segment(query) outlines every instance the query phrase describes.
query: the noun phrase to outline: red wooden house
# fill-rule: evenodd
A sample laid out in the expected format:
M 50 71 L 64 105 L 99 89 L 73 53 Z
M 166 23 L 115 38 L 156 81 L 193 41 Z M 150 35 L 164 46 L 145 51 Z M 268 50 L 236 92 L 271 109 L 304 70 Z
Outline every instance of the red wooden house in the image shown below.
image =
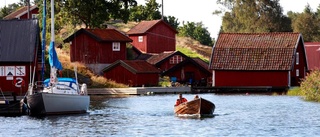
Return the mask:
M 177 32 L 177 31 L 164 21 L 162 20 L 154 20 L 150 21 L 143 21 L 138 24 L 127 32 L 127 35 L 133 40 L 132 45 L 138 49 L 143 53 L 161 53 L 165 51 L 175 51 L 176 38 L 175 36 Z
M 307 60 L 310 72 L 311 71 L 316 69 L 320 69 L 320 42 L 307 42 L 303 43 L 305 44 L 306 53 L 307 57 Z
M 308 68 L 305 49 L 303 39 L 301 33 L 282 32 L 280 33 L 225 33 L 219 34 L 219 36 L 212 51 L 212 55 L 209 66 L 212 71 L 212 86 L 216 87 L 223 86 L 231 87 L 256 86 L 285 87 L 298 86 L 302 78 L 305 78 Z
M 41 63 L 41 57 L 37 56 L 41 53 L 40 34 L 38 20 L 0 20 L 0 31 L 1 29 L 0 38 L 1 38 L 0 43 L 0 92 L 4 92 L 8 91 L 16 93 L 16 95 L 23 96 L 26 92 L 28 88 L 28 84 L 30 83 L 34 72 L 38 71 L 37 63 Z M 34 75 L 38 76 L 38 73 Z
M 3 19 L 7 20 L 18 19 L 28 19 L 28 6 L 24 6 L 4 17 Z M 30 8 L 29 11 L 29 19 L 37 18 L 37 17 L 39 13 L 39 7 L 38 9 L 37 5 L 34 5 L 29 7 Z
M 208 65 L 204 65 L 207 63 L 203 62 L 203 60 L 201 64 L 199 63 L 200 61 L 196 59 L 193 59 L 189 57 L 178 51 L 171 51 L 169 52 L 165 52 L 155 55 L 152 56 L 145 61 L 149 62 L 149 63 L 154 65 L 162 71 L 161 75 L 164 76 L 169 76 L 173 82 L 178 81 L 176 82 L 192 84 L 196 83 L 200 83 L 201 79 L 207 81 L 208 77 L 211 77 L 211 73 L 208 69 Z
M 111 79 L 119 83 L 123 83 L 128 85 L 131 86 L 157 86 L 159 81 L 159 76 L 160 70 L 155 67 L 147 62 L 143 60 L 118 60 L 110 65 L 104 69 L 103 68 L 104 77 Z
M 64 40 L 65 43 L 68 42 L 70 43 L 70 56 L 71 62 L 81 62 L 89 66 L 94 72 L 99 73 L 105 67 L 114 62 L 118 60 L 125 60 L 127 52 L 126 47 L 127 42 L 132 42 L 132 40 L 128 37 L 122 33 L 114 29 L 81 29 L 76 32 Z

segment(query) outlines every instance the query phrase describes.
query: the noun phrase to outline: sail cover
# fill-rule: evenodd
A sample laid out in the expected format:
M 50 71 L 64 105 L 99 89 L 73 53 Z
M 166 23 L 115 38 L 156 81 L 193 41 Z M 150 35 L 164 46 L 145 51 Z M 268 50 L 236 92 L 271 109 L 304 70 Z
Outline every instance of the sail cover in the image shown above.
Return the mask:
M 54 41 L 52 41 L 50 42 L 49 53 L 49 62 L 51 67 L 54 67 L 59 70 L 62 70 L 62 66 L 59 60 L 58 59 L 57 54 L 55 50 L 54 43 Z

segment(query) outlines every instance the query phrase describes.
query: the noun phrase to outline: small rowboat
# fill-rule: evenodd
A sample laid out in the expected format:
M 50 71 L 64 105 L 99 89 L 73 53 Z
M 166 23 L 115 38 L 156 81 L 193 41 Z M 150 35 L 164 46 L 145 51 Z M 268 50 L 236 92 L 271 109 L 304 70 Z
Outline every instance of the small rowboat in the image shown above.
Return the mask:
M 211 102 L 205 99 L 202 98 L 198 98 L 187 102 L 182 103 L 177 106 L 174 107 L 174 113 L 178 116 L 190 116 L 195 117 L 193 116 L 200 117 L 208 117 L 213 116 L 213 113 L 215 109 L 215 105 Z

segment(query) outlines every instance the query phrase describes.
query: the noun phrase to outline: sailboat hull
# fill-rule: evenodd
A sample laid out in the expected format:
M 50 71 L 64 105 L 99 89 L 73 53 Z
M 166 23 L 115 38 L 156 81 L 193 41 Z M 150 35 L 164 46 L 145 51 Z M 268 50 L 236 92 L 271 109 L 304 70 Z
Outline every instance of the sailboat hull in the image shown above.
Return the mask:
M 37 94 L 28 95 L 27 98 L 27 103 L 30 111 L 30 115 L 36 116 L 43 115 L 48 115 L 67 114 L 75 114 L 86 113 L 89 107 L 90 101 L 90 96 L 84 95 L 61 94 L 44 93 L 35 93 Z

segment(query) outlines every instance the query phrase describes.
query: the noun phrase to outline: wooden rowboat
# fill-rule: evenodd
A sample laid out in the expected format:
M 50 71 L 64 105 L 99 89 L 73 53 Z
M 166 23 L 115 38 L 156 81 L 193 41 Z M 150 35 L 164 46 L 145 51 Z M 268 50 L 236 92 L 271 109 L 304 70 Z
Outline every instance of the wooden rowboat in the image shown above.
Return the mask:
M 191 116 L 202 117 L 213 116 L 213 113 L 215 109 L 215 105 L 211 102 L 207 100 L 202 98 L 198 98 L 187 102 L 182 103 L 179 105 L 174 107 L 174 113 L 178 116 Z

